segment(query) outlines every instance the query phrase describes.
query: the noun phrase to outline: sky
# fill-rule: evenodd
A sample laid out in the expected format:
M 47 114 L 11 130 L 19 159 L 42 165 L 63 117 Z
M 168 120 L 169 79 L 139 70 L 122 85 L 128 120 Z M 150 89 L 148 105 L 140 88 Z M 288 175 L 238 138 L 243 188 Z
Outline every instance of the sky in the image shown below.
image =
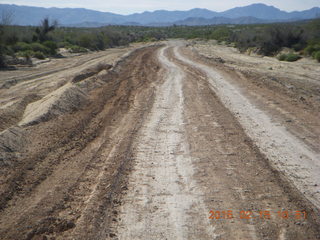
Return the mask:
M 56 7 L 63 8 L 67 7 L 76 8 L 84 8 L 107 12 L 111 12 L 121 14 L 128 14 L 147 11 L 162 10 L 188 10 L 194 8 L 207 8 L 207 9 L 220 12 L 234 7 L 250 5 L 256 2 L 274 6 L 282 10 L 289 11 L 299 10 L 298 11 L 309 9 L 313 7 L 320 7 L 320 0 L 0 0 L 0 4 L 12 4 L 29 6 L 50 7 Z

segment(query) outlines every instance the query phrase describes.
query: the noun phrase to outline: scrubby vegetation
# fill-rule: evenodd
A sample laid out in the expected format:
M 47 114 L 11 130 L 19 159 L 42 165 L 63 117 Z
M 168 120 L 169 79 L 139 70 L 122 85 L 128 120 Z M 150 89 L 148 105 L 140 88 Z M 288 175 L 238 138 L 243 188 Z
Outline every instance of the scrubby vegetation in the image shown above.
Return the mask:
M 278 59 L 281 61 L 284 61 L 293 62 L 298 60 L 302 57 L 298 55 L 293 53 L 288 53 L 290 54 L 281 54 Z
M 315 52 L 313 56 L 314 56 L 315 59 L 319 62 L 320 62 L 320 51 L 316 51 L 318 52 Z
M 229 40 L 235 42 L 237 47 L 241 50 L 245 50 L 249 48 L 256 48 L 259 54 L 271 56 L 279 52 L 283 48 L 289 48 L 302 55 L 310 56 L 315 58 L 316 52 L 320 50 L 320 19 L 319 19 L 308 22 L 265 25 L 249 27 L 234 32 Z M 285 57 L 291 60 L 295 60 L 299 58 L 293 54 L 289 54 Z M 280 57 L 284 58 L 285 56 Z
M 133 42 L 145 42 L 163 40 L 171 38 L 198 39 L 208 40 L 213 39 L 227 44 L 231 44 L 244 52 L 250 50 L 262 55 L 273 56 L 277 55 L 284 48 L 292 49 L 292 53 L 279 56 L 279 60 L 286 61 L 296 61 L 302 56 L 309 56 L 320 61 L 320 19 L 309 21 L 293 23 L 246 25 L 191 26 L 153 27 L 127 26 L 109 26 L 97 28 L 74 28 L 60 27 L 55 23 L 50 23 L 48 19 L 44 19 L 38 27 L 33 27 L 9 26 L 8 21 L 0 23 L 0 67 L 5 65 L 4 56 L 6 55 L 16 57 L 22 56 L 28 58 L 35 57 L 41 59 L 57 55 L 58 48 L 64 48 L 68 50 L 72 53 L 83 53 L 89 51 L 103 50 L 108 48 L 126 45 Z

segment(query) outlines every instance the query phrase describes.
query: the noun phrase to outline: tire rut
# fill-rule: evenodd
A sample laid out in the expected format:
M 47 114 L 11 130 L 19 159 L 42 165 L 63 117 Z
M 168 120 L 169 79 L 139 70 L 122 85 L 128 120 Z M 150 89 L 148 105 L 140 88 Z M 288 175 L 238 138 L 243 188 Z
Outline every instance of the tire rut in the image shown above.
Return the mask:
M 211 85 L 210 78 L 203 69 L 197 67 L 177 54 L 177 49 L 184 44 L 173 42 L 159 54 L 159 59 L 167 72 L 162 75 L 165 81 L 157 90 L 154 104 L 138 134 L 133 153 L 135 164 L 129 178 L 128 189 L 122 198 L 122 205 L 117 208 L 119 215 L 113 225 L 113 234 L 107 239 L 240 239 L 316 239 L 320 238 L 318 211 L 306 200 L 302 194 L 292 187 L 284 175 L 271 166 L 269 160 L 260 150 L 246 132 L 226 103 L 220 99 L 219 88 Z M 221 215 L 213 217 L 209 223 L 210 210 L 221 213 L 230 211 L 234 218 L 229 219 Z M 290 212 L 290 217 L 284 218 L 282 213 Z M 307 219 L 301 217 L 305 211 L 308 215 Z
M 90 103 L 81 110 L 60 117 L 54 120 L 26 128 L 29 134 L 28 152 L 16 160 L 15 167 L 2 169 L 3 173 L 7 171 L 3 176 L 8 176 L 1 190 L 1 199 L 3 209 L 0 213 L 0 234 L 6 239 L 34 239 L 42 237 L 61 239 L 73 239 L 73 235 L 78 239 L 94 239 L 102 230 L 98 227 L 105 222 L 109 221 L 107 208 L 113 204 L 111 195 L 121 190 L 121 178 L 125 170 L 124 166 L 130 161 L 129 151 L 132 137 L 143 120 L 144 113 L 148 108 L 147 103 L 153 101 L 154 76 L 158 70 L 157 63 L 154 54 L 158 46 L 138 50 L 124 60 L 120 67 L 105 77 L 106 83 L 101 89 L 94 90 L 91 94 Z M 146 64 L 141 62 L 148 60 Z

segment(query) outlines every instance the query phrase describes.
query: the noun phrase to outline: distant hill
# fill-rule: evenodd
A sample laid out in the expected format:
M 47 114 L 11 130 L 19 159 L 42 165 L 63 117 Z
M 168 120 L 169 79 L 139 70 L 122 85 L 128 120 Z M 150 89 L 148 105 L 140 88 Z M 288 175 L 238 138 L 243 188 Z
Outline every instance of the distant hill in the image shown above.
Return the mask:
M 211 11 L 206 9 L 201 9 L 198 8 L 187 11 L 170 11 L 160 10 L 152 12 L 147 12 L 136 14 L 129 15 L 125 17 L 126 21 L 129 22 L 137 22 L 141 24 L 159 23 L 170 22 L 174 22 L 182 20 L 189 18 L 212 18 L 220 15 L 219 14 L 219 13 Z
M 175 22 L 174 24 L 177 25 L 195 26 L 204 25 L 211 25 L 230 24 L 256 24 L 263 23 L 272 22 L 272 20 L 268 20 L 260 19 L 253 17 L 245 17 L 233 18 L 219 17 L 215 17 L 210 19 L 200 18 L 190 18 L 180 21 Z
M 9 11 L 14 13 L 14 24 L 19 25 L 38 25 L 44 17 L 48 17 L 53 20 L 58 20 L 59 24 L 65 26 L 88 27 L 99 27 L 105 25 L 147 25 L 160 26 L 177 24 L 180 25 L 199 25 L 222 24 L 239 24 L 260 23 L 282 21 L 300 20 L 309 19 L 320 17 L 320 8 L 316 7 L 309 10 L 302 11 L 286 12 L 272 6 L 268 6 L 263 4 L 254 4 L 243 7 L 238 7 L 222 12 L 216 12 L 205 9 L 198 8 L 187 11 L 172 11 L 160 10 L 152 12 L 146 12 L 127 15 L 123 15 L 106 12 L 97 11 L 80 8 L 46 8 L 22 6 L 4 4 L 0 4 L 0 13 L 3 11 Z
M 248 6 L 242 7 L 237 7 L 226 11 L 221 13 L 222 16 L 230 18 L 233 18 L 248 17 L 248 16 L 257 18 L 262 19 L 277 20 L 284 19 L 288 19 L 292 18 L 290 13 L 283 11 L 279 10 L 279 9 L 272 6 L 268 6 L 263 4 L 253 4 Z
M 14 13 L 14 24 L 21 25 L 38 25 L 43 18 L 48 17 L 53 20 L 57 20 L 61 25 L 76 24 L 86 22 L 107 23 L 111 23 L 115 24 L 123 22 L 123 16 L 122 15 L 85 9 L 80 8 L 76 9 L 68 8 L 45 8 L 24 6 L 10 5 L 4 4 L 0 4 L 0 13 L 3 11 L 9 11 Z

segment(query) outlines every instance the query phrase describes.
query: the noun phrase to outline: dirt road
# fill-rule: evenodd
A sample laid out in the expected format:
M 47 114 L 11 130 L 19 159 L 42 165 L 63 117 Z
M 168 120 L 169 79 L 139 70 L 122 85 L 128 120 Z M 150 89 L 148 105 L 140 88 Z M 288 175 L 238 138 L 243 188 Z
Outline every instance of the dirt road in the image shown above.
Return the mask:
M 244 73 L 227 62 L 208 58 L 195 46 L 188 46 L 184 41 L 172 41 L 137 49 L 115 63 L 111 70 L 105 63 L 87 76 L 88 70 L 78 69 L 83 74 L 64 81 L 59 88 L 52 89 L 35 99 L 11 122 L 7 121 L 0 136 L 1 162 L 1 194 L 0 231 L 1 239 L 277 239 L 320 239 L 320 177 L 319 114 L 316 95 L 310 100 L 296 102 L 295 91 L 303 91 L 298 78 L 289 83 L 294 88 L 285 88 L 287 79 L 278 78 L 283 83 L 278 86 L 266 80 L 262 83 L 257 80 L 258 72 L 253 75 Z M 13 87 L 18 89 L 25 80 L 3 91 L 2 100 L 13 95 Z M 312 84 L 319 87 L 320 83 L 313 79 Z M 306 85 L 304 98 L 309 93 Z

